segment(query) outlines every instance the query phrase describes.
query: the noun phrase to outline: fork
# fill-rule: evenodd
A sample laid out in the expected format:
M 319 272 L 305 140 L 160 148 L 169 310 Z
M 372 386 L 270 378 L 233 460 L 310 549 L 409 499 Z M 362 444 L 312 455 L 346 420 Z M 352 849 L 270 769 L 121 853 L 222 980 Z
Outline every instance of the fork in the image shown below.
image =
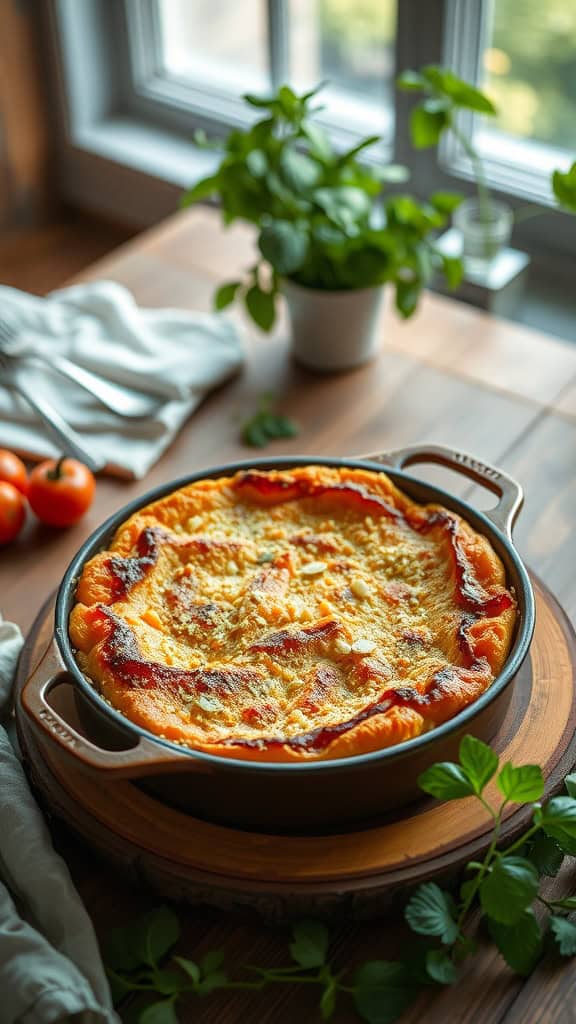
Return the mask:
M 51 353 L 49 357 L 36 351 L 21 355 L 9 353 L 6 348 L 18 336 L 18 331 L 4 318 L 0 315 L 0 351 L 7 360 L 19 361 L 33 359 L 39 360 L 76 383 L 117 415 L 128 418 L 141 418 L 149 415 L 157 410 L 161 400 L 159 396 L 150 394 L 146 395 L 107 380 L 95 373 L 77 365 L 57 353 Z
M 84 448 L 81 438 L 49 402 L 32 394 L 31 390 L 21 383 L 14 365 L 14 361 L 9 360 L 0 349 L 0 383 L 5 383 L 7 387 L 19 394 L 28 403 L 45 425 L 60 450 L 84 463 L 92 472 L 96 472 L 104 467 L 106 460 L 101 457 L 94 457 Z

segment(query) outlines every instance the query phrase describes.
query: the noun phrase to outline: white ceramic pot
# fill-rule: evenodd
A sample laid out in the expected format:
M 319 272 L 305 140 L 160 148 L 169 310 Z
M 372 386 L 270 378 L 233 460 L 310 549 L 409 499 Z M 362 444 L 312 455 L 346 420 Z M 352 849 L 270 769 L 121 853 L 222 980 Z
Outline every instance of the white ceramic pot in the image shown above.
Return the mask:
M 307 288 L 285 279 L 283 283 L 283 292 L 287 301 L 292 328 L 292 350 L 297 361 L 307 367 L 324 372 L 332 372 L 360 366 L 373 358 L 379 350 L 381 337 L 378 329 L 383 308 L 384 286 L 363 289 L 328 291 Z

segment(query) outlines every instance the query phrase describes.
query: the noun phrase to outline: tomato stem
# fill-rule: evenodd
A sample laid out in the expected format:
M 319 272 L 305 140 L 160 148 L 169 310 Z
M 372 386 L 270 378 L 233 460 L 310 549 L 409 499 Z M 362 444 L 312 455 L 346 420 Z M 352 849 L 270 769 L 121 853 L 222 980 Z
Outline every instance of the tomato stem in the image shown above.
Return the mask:
M 61 455 L 54 467 L 47 471 L 46 475 L 47 479 L 54 480 L 59 480 L 63 475 L 63 464 L 67 456 Z

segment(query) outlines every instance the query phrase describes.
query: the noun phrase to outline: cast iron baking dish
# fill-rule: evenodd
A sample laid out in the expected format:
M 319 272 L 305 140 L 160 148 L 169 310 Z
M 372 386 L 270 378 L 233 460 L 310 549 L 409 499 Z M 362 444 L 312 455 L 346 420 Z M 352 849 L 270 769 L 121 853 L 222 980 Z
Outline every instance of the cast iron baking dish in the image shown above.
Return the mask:
M 528 574 L 512 542 L 511 530 L 523 500 L 521 487 L 505 473 L 466 454 L 438 446 L 419 446 L 360 459 L 309 457 L 265 459 L 215 467 L 163 485 L 113 514 L 82 546 L 66 572 L 57 595 L 54 639 L 48 654 L 22 690 L 21 703 L 37 729 L 71 755 L 77 767 L 99 773 L 105 786 L 118 777 L 132 778 L 163 801 L 209 819 L 246 828 L 277 832 L 351 828 L 371 821 L 421 795 L 416 782 L 421 772 L 434 762 L 454 759 L 461 739 L 467 732 L 488 742 L 494 737 L 506 713 L 518 672 L 527 655 L 534 628 L 534 598 Z M 269 763 L 221 757 L 183 747 L 156 736 L 134 724 L 107 703 L 78 669 L 68 634 L 69 613 L 75 601 L 75 587 L 85 562 L 108 546 L 119 525 L 140 508 L 185 485 L 204 478 L 226 476 L 245 469 L 283 469 L 310 464 L 354 467 L 386 472 L 394 483 L 419 503 L 439 503 L 456 512 L 488 538 L 506 568 L 508 587 L 513 588 L 519 607 L 511 651 L 500 674 L 479 699 L 448 722 L 419 737 L 390 748 L 346 758 L 305 763 Z M 424 462 L 441 463 L 483 484 L 500 497 L 496 508 L 486 513 L 478 512 L 463 500 L 403 472 L 404 466 Z M 47 699 L 51 690 L 64 681 L 72 682 L 86 738 L 60 716 Z

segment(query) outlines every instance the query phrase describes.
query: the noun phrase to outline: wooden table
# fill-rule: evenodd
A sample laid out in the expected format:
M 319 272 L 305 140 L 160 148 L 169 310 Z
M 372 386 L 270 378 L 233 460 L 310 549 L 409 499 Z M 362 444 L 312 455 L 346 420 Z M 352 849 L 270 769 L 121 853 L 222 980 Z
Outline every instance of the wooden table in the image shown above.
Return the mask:
M 102 478 L 94 507 L 83 522 L 70 531 L 58 533 L 30 524 L 24 536 L 0 553 L 0 604 L 4 615 L 27 629 L 45 596 L 59 583 L 65 566 L 81 542 L 105 516 L 149 488 L 193 470 L 252 454 L 238 442 L 238 423 L 254 409 L 258 396 L 269 390 L 302 427 L 299 438 L 274 444 L 273 453 L 348 455 L 380 451 L 420 441 L 446 443 L 478 455 L 515 475 L 525 487 L 526 503 L 515 533 L 520 553 L 552 589 L 574 620 L 576 609 L 576 346 L 473 310 L 458 302 L 428 295 L 416 317 L 404 325 L 388 310 L 382 322 L 383 352 L 371 366 L 341 376 L 319 377 L 298 368 L 290 361 L 284 320 L 272 339 L 247 331 L 248 361 L 244 372 L 204 403 L 145 481 L 128 483 Z M 208 309 L 214 286 L 254 262 L 251 233 L 241 228 L 222 230 L 211 210 L 177 215 L 85 271 L 81 279 L 111 278 L 129 287 L 142 305 Z M 527 982 L 515 977 L 488 946 L 464 967 L 458 988 L 430 994 L 403 1018 L 405 1024 L 421 1021 L 480 1024 L 576 1021 L 576 1009 L 568 995 L 576 980 L 576 966 L 555 967 L 545 961 Z M 225 945 L 232 962 L 279 963 L 285 960 L 286 936 L 257 922 L 235 920 L 206 910 L 181 912 L 185 927 L 181 953 L 195 958 L 208 949 Z M 136 892 L 57 828 L 56 837 L 100 933 L 159 901 L 148 892 Z M 314 994 L 277 989 L 263 995 L 226 994 L 190 1006 L 181 1019 L 206 1024 L 232 1024 L 242 1021 L 281 1024 L 319 1020 Z M 333 949 L 341 963 L 394 956 L 402 926 L 390 920 L 335 929 Z M 447 485 L 485 508 L 491 503 L 485 493 L 434 467 L 422 471 L 422 476 Z M 344 1004 L 335 1017 L 337 1024 L 357 1019 Z

